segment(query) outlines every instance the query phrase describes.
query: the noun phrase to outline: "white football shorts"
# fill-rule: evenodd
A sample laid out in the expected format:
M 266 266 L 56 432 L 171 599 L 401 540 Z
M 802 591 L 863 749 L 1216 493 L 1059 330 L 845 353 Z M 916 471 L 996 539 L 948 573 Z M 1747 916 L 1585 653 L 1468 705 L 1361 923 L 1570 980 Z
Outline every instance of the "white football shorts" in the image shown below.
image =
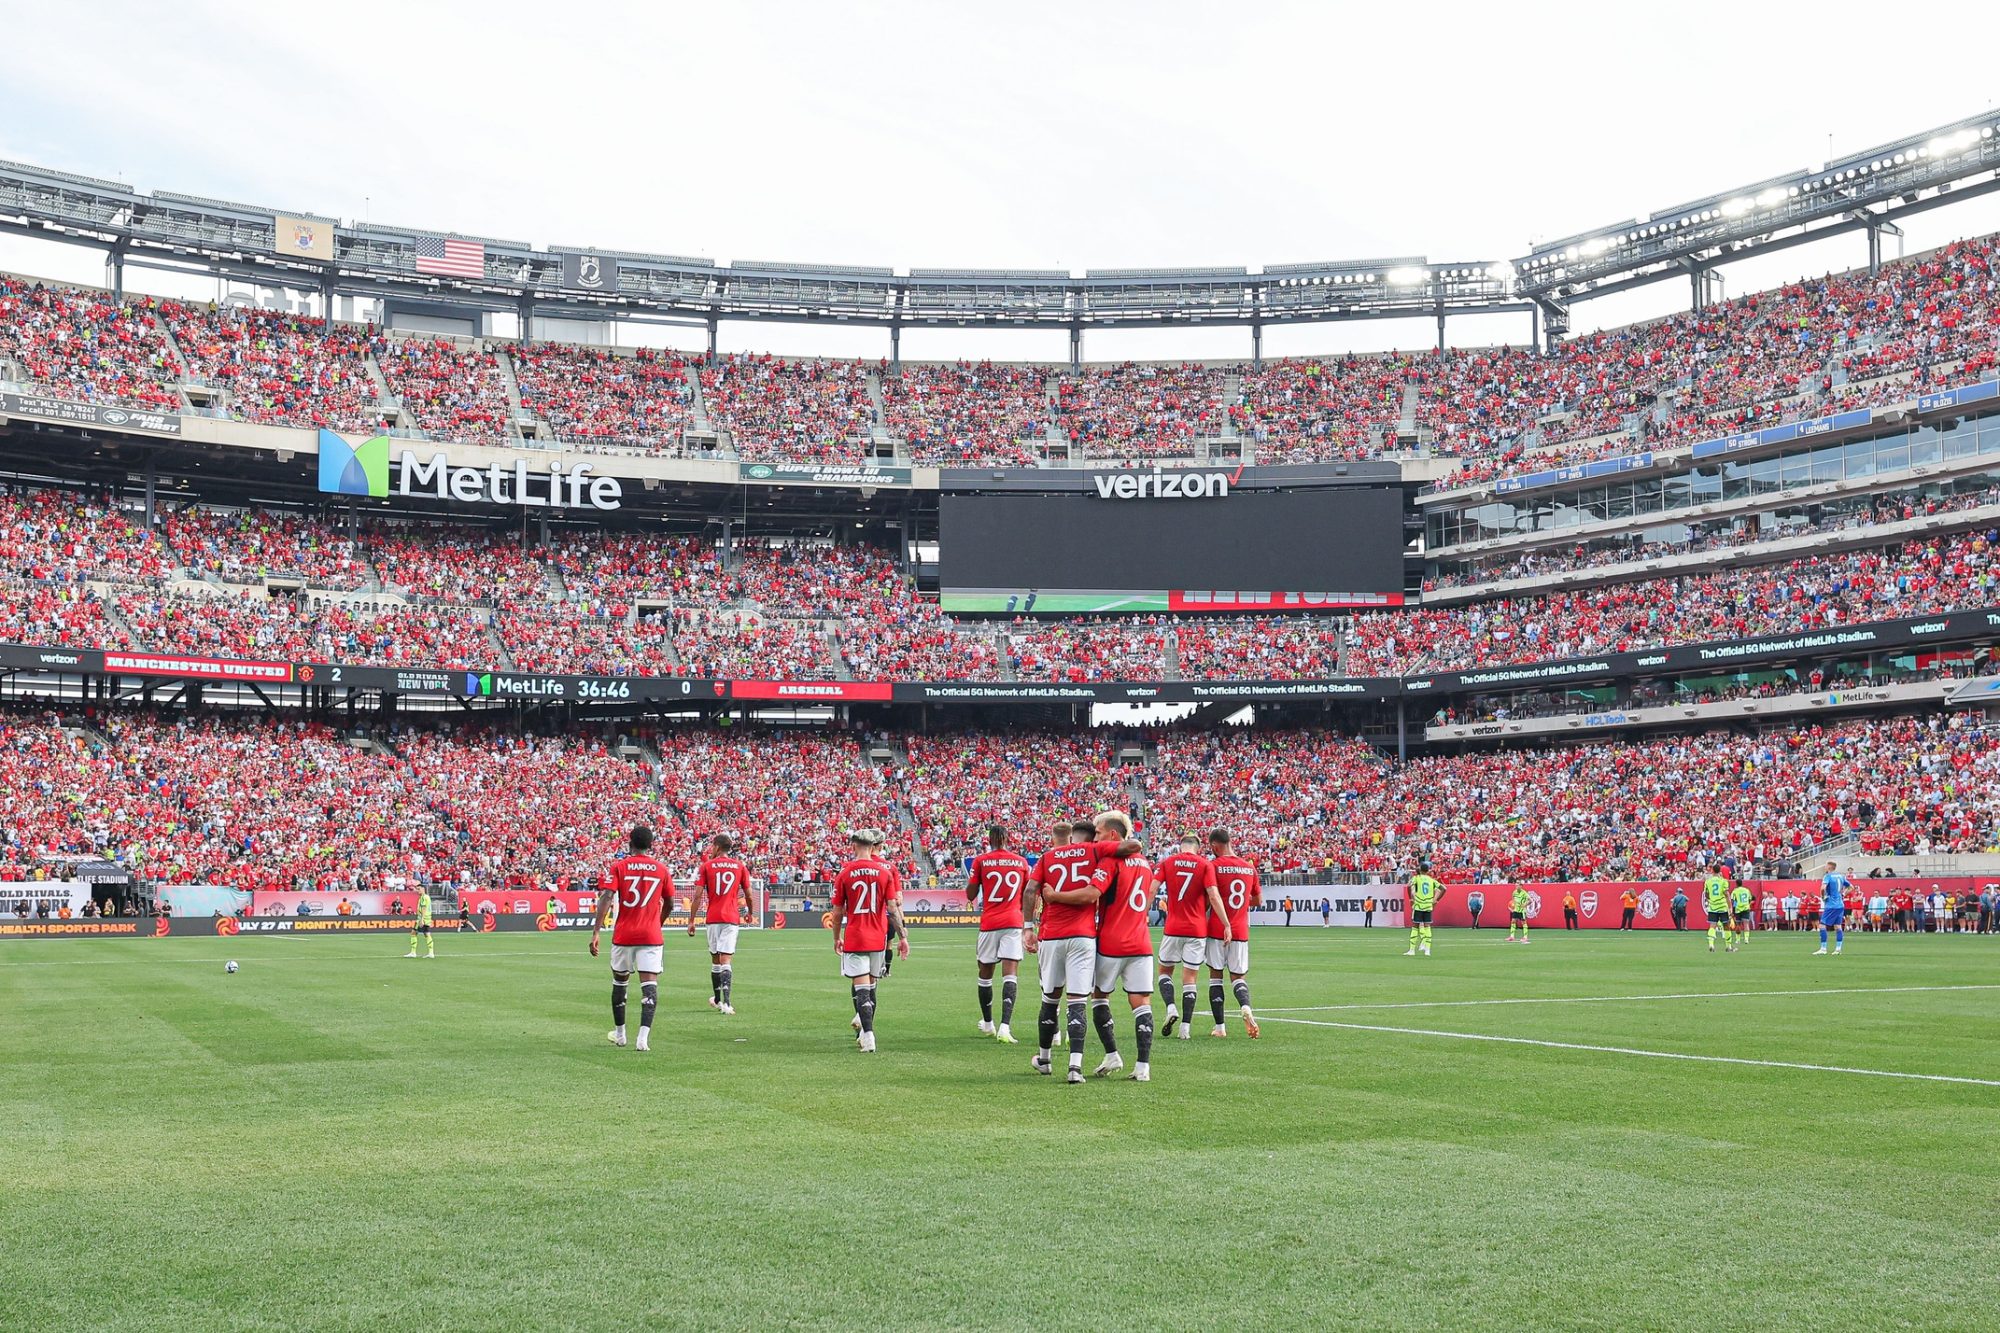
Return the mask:
M 1208 942 L 1205 937 L 1166 935 L 1162 938 L 1159 954 L 1159 964 L 1163 967 L 1179 964 L 1190 967 L 1200 967 L 1206 959 Z
M 711 954 L 732 954 L 736 952 L 739 926 L 735 924 L 719 923 L 711 923 L 706 926 L 706 937 L 707 951 Z
M 1099 954 L 1094 965 L 1093 991 L 1107 994 L 1121 988 L 1129 994 L 1151 994 L 1154 982 L 1153 955 L 1109 956 Z
M 1064 994 L 1082 997 L 1091 992 L 1094 973 L 1096 940 L 1088 936 L 1040 941 L 1038 952 L 1041 989 L 1044 996 Z
M 660 974 L 663 970 L 663 945 L 642 946 L 612 944 L 610 965 L 613 972 Z
M 980 964 L 994 964 L 1003 960 L 1018 961 L 1024 958 L 1023 931 L 1020 927 L 996 930 L 979 930 L 976 948 L 976 961 Z
M 841 975 L 849 979 L 865 976 L 879 976 L 883 973 L 886 951 L 879 950 L 870 952 L 844 952 L 841 956 Z

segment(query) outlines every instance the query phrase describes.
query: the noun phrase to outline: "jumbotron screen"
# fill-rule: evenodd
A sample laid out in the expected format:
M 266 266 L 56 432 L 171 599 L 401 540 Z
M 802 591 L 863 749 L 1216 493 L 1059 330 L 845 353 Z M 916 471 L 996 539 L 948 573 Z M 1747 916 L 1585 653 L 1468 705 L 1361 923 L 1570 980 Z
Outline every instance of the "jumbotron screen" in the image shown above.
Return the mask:
M 945 610 L 1003 612 L 1298 609 L 1399 604 L 1404 586 L 1402 495 L 1396 488 L 1352 486 L 1285 490 L 1232 489 L 1225 495 L 1190 499 L 1100 495 L 1096 489 L 1064 493 L 944 493 L 940 499 L 940 586 Z

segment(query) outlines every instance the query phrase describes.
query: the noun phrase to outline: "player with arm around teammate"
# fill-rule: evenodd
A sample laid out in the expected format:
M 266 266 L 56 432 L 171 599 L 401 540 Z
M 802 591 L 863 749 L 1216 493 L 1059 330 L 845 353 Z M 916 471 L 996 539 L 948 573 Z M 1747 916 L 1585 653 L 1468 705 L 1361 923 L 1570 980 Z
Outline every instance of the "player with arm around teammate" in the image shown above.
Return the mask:
M 988 849 L 971 859 L 969 887 L 981 910 L 976 951 L 977 987 L 981 1016 L 978 1031 L 1005 1044 L 1017 1044 L 1011 1030 L 1011 1017 L 1017 998 L 1018 972 L 1024 953 L 1024 899 L 1032 869 L 1024 857 L 1006 847 L 1008 830 L 996 823 L 987 829 Z M 993 980 L 996 968 L 1002 975 L 1000 1021 L 993 1022 Z
M 852 1002 L 861 1028 L 856 1044 L 864 1054 L 876 1051 L 875 1019 L 877 1006 L 876 981 L 883 971 L 889 932 L 892 923 L 901 934 L 898 949 L 906 958 L 909 951 L 907 933 L 901 930 L 901 881 L 894 867 L 880 858 L 884 836 L 875 829 L 857 829 L 849 836 L 855 856 L 841 868 L 833 887 L 831 905 L 835 928 L 835 947 L 843 976 L 850 981 Z
M 1828 937 L 1830 928 L 1833 935 L 1832 953 L 1836 955 L 1841 952 L 1844 941 L 1845 894 L 1853 888 L 1848 878 L 1839 873 L 1834 861 L 1828 861 L 1823 868 L 1821 925 L 1819 931 L 1819 948 L 1814 951 L 1815 956 L 1828 954 Z
M 1085 1082 L 1082 1066 L 1087 1029 L 1086 1012 L 1095 977 L 1097 892 L 1091 885 L 1099 851 L 1092 840 L 1093 824 L 1080 820 L 1072 822 L 1066 842 L 1048 849 L 1034 867 L 1033 881 L 1041 901 L 1037 950 L 1042 1001 L 1038 1024 L 1039 1049 L 1030 1066 L 1038 1074 L 1053 1075 L 1052 1051 L 1058 1029 L 1058 1013 L 1061 1008 L 1070 1048 L 1066 1081 L 1072 1085 Z
M 626 1046 L 627 987 L 632 973 L 638 972 L 642 991 L 641 1019 L 636 1036 L 636 1049 L 641 1052 L 649 1050 L 649 1036 L 658 1001 L 658 980 L 663 964 L 663 926 L 672 893 L 671 874 L 665 866 L 649 854 L 654 840 L 649 827 L 638 825 L 629 832 L 629 854 L 612 862 L 605 876 L 589 948 L 592 957 L 599 956 L 601 930 L 616 908 L 611 958 L 613 1028 L 607 1035 L 612 1045 Z
M 711 957 L 711 977 L 712 993 L 709 1005 L 725 1015 L 733 1015 L 733 960 L 740 925 L 752 909 L 749 867 L 733 855 L 734 839 L 729 833 L 719 832 L 709 840 L 709 853 L 697 869 L 695 898 L 704 904 L 707 949 Z M 691 908 L 687 928 L 690 937 L 696 930 L 695 913 Z
M 1211 1010 L 1216 1023 L 1210 1036 L 1223 1039 L 1228 1035 L 1223 1018 L 1222 971 L 1227 970 L 1247 1035 L 1256 1040 L 1261 1031 L 1253 1013 L 1247 976 L 1249 961 L 1248 923 L 1250 911 L 1263 903 L 1261 884 L 1253 863 L 1232 851 L 1229 831 L 1219 827 L 1209 834 L 1211 861 L 1224 912 L 1219 932 L 1212 920 L 1208 954 Z
M 1112 854 L 1100 858 L 1091 882 L 1098 895 L 1098 929 L 1092 1000 L 1093 1017 L 1105 1054 L 1094 1076 L 1107 1077 L 1125 1068 L 1117 1046 L 1110 999 L 1114 989 L 1124 989 L 1135 1020 L 1136 1062 L 1129 1078 L 1139 1082 L 1150 1081 L 1150 1057 L 1154 1034 L 1152 1007 L 1153 953 L 1147 910 L 1153 887 L 1153 869 L 1138 841 L 1130 837 L 1130 820 L 1121 812 L 1107 812 L 1097 817 L 1096 827 L 1101 843 L 1114 835 L 1119 841 Z

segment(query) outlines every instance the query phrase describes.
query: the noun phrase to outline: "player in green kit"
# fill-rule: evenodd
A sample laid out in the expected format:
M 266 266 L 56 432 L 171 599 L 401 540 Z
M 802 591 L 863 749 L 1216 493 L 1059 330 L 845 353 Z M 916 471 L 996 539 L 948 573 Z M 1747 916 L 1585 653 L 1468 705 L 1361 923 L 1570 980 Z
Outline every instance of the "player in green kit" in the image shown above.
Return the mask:
M 1738 882 L 1731 892 L 1730 907 L 1735 938 L 1732 948 L 1739 948 L 1747 945 L 1752 915 L 1752 893 L 1744 883 Z
M 1417 874 L 1410 880 L 1409 891 L 1411 945 L 1404 956 L 1431 955 L 1432 916 L 1435 906 L 1445 887 L 1428 873 L 1428 865 L 1420 863 Z
M 420 885 L 416 887 L 415 924 L 410 935 L 410 949 L 406 957 L 414 958 L 418 956 L 418 944 L 420 935 L 427 948 L 427 957 L 435 958 L 435 942 L 432 936 L 433 914 L 432 904 L 425 889 Z
M 1732 928 L 1730 908 L 1730 882 L 1719 865 L 1713 865 L 1703 882 L 1704 910 L 1708 918 L 1708 951 L 1715 952 L 1718 936 L 1726 943 L 1726 951 L 1734 952 L 1737 946 L 1731 939 Z
M 1516 940 L 1515 931 L 1518 926 L 1520 932 L 1519 942 L 1528 942 L 1530 900 L 1528 890 L 1524 887 L 1516 886 L 1512 892 L 1510 901 L 1509 942 Z

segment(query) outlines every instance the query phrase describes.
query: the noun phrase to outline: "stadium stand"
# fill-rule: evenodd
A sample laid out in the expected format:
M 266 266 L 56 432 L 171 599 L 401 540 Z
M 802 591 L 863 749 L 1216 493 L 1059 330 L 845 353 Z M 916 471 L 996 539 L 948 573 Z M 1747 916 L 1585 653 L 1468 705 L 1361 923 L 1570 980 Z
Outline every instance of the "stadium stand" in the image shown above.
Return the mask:
M 190 382 L 202 382 L 227 391 L 227 413 L 233 419 L 267 424 L 364 432 L 382 424 L 374 384 L 366 366 L 373 330 L 257 308 L 225 308 L 167 301 L 157 308 L 188 365 Z
M 558 439 L 566 441 L 611 444 L 653 452 L 676 452 L 683 432 L 693 424 L 693 393 L 685 360 L 676 355 L 645 350 L 626 356 L 599 349 L 541 343 L 516 345 L 510 352 L 524 408 L 548 423 Z
M 479 444 L 504 444 L 510 439 L 509 411 L 502 370 L 496 352 L 462 349 L 448 338 L 376 335 L 371 349 L 388 385 L 416 427 L 435 438 Z
M 833 360 L 791 361 L 771 356 L 741 355 L 710 358 L 699 368 L 701 390 L 711 423 L 727 430 L 740 457 L 772 462 L 850 463 L 859 461 L 873 429 L 873 409 L 868 392 L 869 363 Z
M 159 302 L 143 296 L 119 301 L 108 293 L 54 286 L 0 275 L 0 367 L 13 360 L 29 382 L 54 395 L 87 402 L 118 404 L 174 411 L 182 408 L 181 396 L 173 386 L 183 373 L 182 363 L 166 343 L 155 316 Z

